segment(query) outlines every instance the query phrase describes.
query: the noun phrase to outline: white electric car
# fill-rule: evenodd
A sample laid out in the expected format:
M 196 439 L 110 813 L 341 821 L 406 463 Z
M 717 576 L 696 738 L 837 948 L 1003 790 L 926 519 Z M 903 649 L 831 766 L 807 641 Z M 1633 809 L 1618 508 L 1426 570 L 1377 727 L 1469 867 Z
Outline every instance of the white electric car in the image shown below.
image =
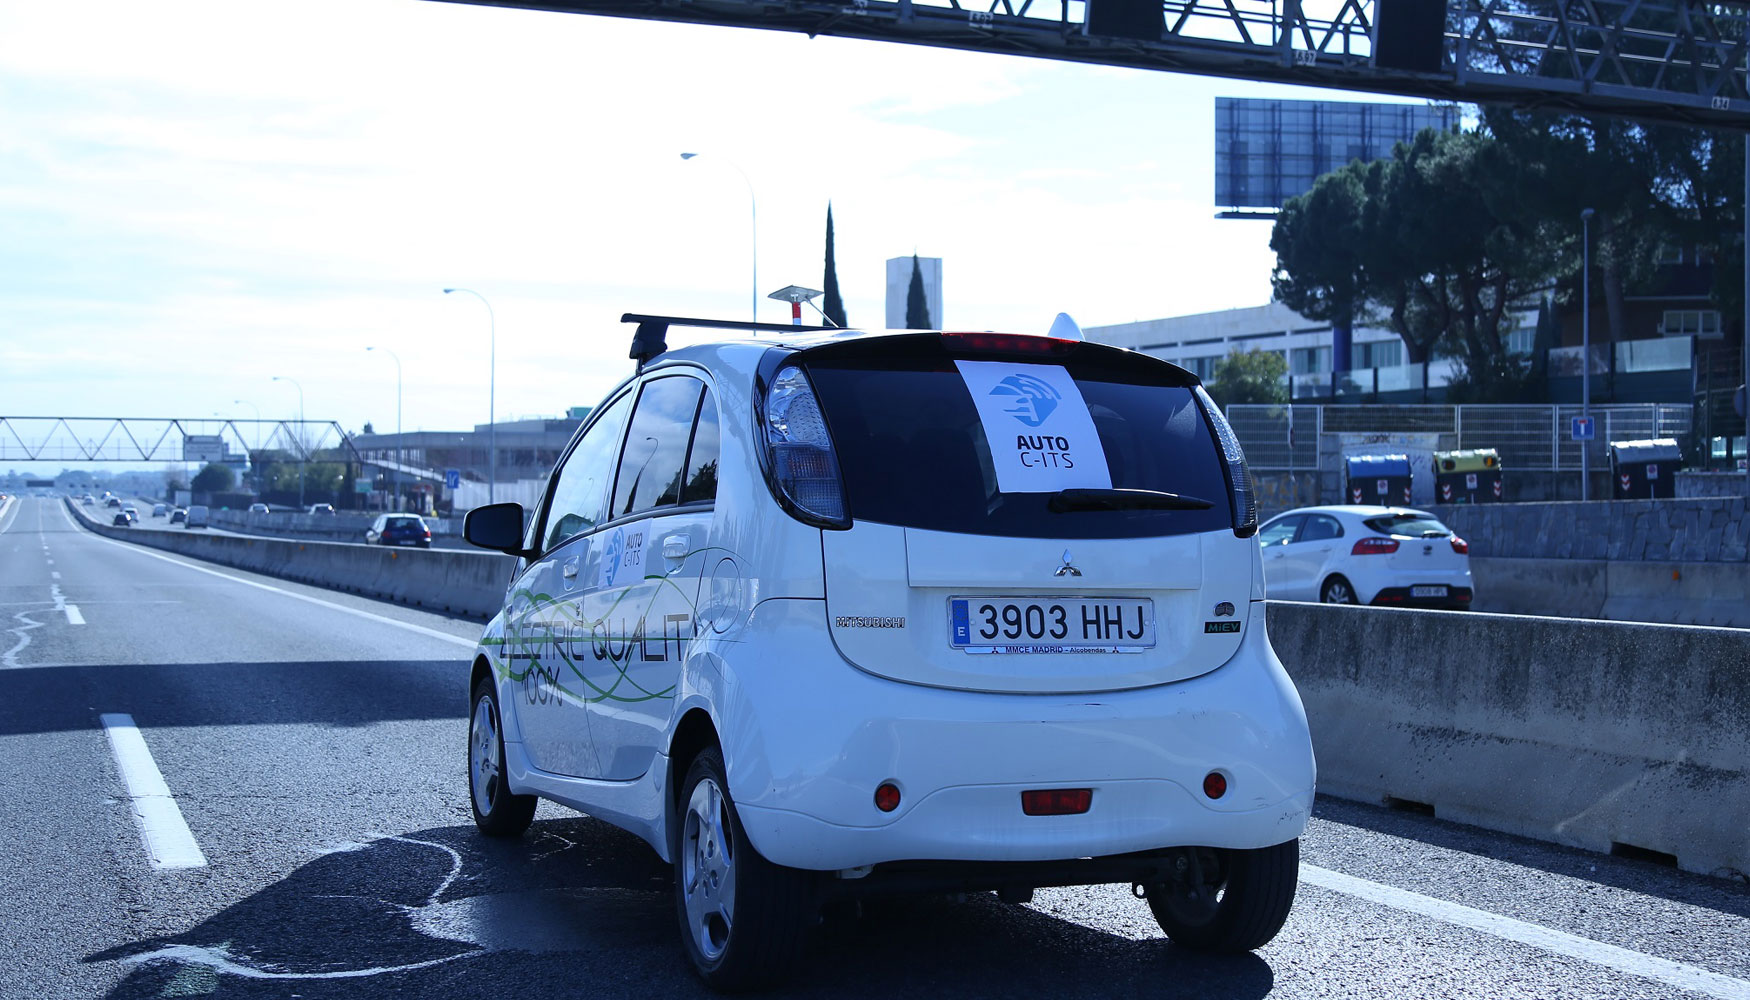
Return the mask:
M 1014 902 L 1041 886 L 1130 882 L 1174 942 L 1216 952 L 1255 949 L 1278 933 L 1295 896 L 1299 838 L 1314 800 L 1314 763 L 1303 706 L 1267 639 L 1253 493 L 1238 441 L 1193 374 L 1143 355 L 1085 342 L 1066 316 L 1045 337 L 908 331 L 878 334 L 630 315 L 639 370 L 590 413 L 531 513 L 512 503 L 474 508 L 464 524 L 468 541 L 520 557 L 501 612 L 487 626 L 472 664 L 468 777 L 476 823 L 488 835 L 517 836 L 530 824 L 538 797 L 566 804 L 640 835 L 673 867 L 684 951 L 710 986 L 732 990 L 770 984 L 783 977 L 825 901 L 888 891 L 993 891 Z M 734 339 L 667 351 L 668 326 L 735 328 Z
M 1258 532 L 1269 596 L 1278 599 L 1389 606 L 1467 609 L 1472 605 L 1473 586 L 1466 542 L 1430 513 L 1410 508 L 1356 505 L 1337 505 L 1294 509 L 1270 519 Z

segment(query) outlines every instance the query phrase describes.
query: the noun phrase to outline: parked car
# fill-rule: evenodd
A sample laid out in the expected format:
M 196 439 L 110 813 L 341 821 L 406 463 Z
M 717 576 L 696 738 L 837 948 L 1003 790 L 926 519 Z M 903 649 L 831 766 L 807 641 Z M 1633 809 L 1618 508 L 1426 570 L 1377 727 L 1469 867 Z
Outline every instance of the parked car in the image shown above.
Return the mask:
M 151 517 L 167 517 L 170 509 L 168 504 L 160 503 L 156 503 L 153 507 Z
M 468 790 L 476 826 L 489 836 L 521 835 L 544 797 L 637 833 L 674 867 L 674 901 L 689 962 L 713 988 L 742 989 L 782 979 L 824 900 L 885 892 L 993 890 L 1022 901 L 1038 886 L 1133 884 L 1166 934 L 1184 947 L 1231 953 L 1260 947 L 1281 929 L 1295 895 L 1300 837 L 1314 797 L 1313 754 L 1301 704 L 1266 635 L 1252 483 L 1234 433 L 1192 373 L 1145 355 L 1085 342 L 1066 316 L 1044 337 L 997 334 L 786 332 L 665 350 L 666 328 L 696 321 L 631 316 L 640 370 L 589 413 L 529 516 L 514 502 L 474 508 L 464 522 L 469 542 L 517 556 L 512 583 L 472 658 Z
M 174 508 L 169 515 L 169 523 L 172 524 L 184 523 L 186 521 L 187 511 L 182 508 Z
M 113 516 L 113 526 L 131 526 L 134 520 L 128 516 L 125 512 L 118 512 Z
M 262 502 L 251 503 L 248 509 L 248 513 L 271 513 L 270 506 Z
M 333 515 L 336 513 L 335 509 L 331 504 L 323 503 L 311 504 L 306 513 L 310 515 Z
M 408 545 L 429 548 L 431 543 L 431 531 L 420 516 L 402 513 L 380 514 L 365 532 L 365 541 L 370 544 L 404 546 Z
M 1472 606 L 1473 587 L 1468 558 L 1468 543 L 1428 512 L 1403 507 L 1341 505 L 1303 508 L 1283 513 L 1267 522 L 1257 534 L 1270 598 L 1338 603 L 1463 609 Z
M 204 528 L 209 527 L 209 508 L 204 505 L 192 505 L 187 508 L 184 520 L 185 529 Z

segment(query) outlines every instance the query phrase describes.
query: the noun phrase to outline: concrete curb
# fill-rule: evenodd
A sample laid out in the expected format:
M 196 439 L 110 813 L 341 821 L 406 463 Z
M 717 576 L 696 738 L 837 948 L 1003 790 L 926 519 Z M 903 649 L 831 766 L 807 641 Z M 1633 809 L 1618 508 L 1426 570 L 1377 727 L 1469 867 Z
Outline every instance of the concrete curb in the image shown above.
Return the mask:
M 1442 817 L 1606 853 L 1619 845 L 1671 855 L 1684 870 L 1717 874 L 1750 873 L 1750 675 L 1750 630 L 1271 602 L 1267 614 L 1272 643 L 1303 696 L 1318 756 L 1320 792 L 1367 802 L 1401 801 L 1429 806 Z

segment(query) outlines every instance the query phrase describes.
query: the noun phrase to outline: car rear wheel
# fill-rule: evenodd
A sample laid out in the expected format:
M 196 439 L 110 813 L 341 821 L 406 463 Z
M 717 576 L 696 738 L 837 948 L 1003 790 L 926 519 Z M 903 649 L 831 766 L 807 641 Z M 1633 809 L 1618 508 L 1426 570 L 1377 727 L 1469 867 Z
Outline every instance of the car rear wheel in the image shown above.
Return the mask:
M 505 776 L 505 755 L 502 734 L 502 719 L 496 699 L 497 694 L 490 678 L 483 678 L 474 689 L 469 735 L 469 791 L 475 822 L 481 833 L 497 837 L 517 837 L 531 824 L 538 803 L 537 796 L 511 794 Z
M 1326 581 L 1322 587 L 1320 599 L 1322 603 L 1347 604 L 1357 604 L 1358 600 L 1353 585 L 1342 576 L 1333 576 Z
M 728 785 L 720 750 L 709 746 L 693 760 L 683 784 L 673 851 L 676 900 L 685 951 L 698 974 L 714 989 L 725 991 L 761 989 L 777 985 L 789 977 L 803 949 L 811 916 L 812 884 L 806 873 L 776 865 L 759 856 L 747 839 L 727 790 Z
M 1174 943 L 1195 950 L 1222 953 L 1241 953 L 1263 946 L 1280 931 L 1293 904 L 1298 878 L 1298 839 L 1271 847 L 1254 850 L 1187 848 L 1182 851 L 1172 880 L 1146 886 L 1147 901 L 1159 926 Z

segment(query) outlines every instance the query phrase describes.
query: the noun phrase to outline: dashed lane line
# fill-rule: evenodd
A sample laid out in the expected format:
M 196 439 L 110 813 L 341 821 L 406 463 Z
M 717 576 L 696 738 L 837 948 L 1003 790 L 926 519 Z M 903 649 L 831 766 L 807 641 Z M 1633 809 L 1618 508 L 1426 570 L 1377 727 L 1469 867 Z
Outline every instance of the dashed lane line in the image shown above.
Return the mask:
M 1692 965 L 1664 959 L 1554 929 L 1303 863 L 1299 875 L 1305 882 L 1381 905 L 1417 914 L 1607 968 L 1723 1000 L 1750 1000 L 1750 981 L 1733 978 Z
M 159 869 L 179 869 L 204 867 L 208 864 L 148 749 L 131 716 L 126 714 L 102 714 L 100 721 L 106 732 L 130 800 L 133 814 L 152 865 Z
M 473 650 L 477 645 L 477 641 L 422 626 L 250 580 L 197 565 L 156 552 L 87 532 L 92 540 L 115 546 L 138 555 L 159 560 L 197 572 L 376 622 L 393 626 Z M 62 512 L 76 528 L 80 527 L 72 520 L 72 515 L 63 507 Z

